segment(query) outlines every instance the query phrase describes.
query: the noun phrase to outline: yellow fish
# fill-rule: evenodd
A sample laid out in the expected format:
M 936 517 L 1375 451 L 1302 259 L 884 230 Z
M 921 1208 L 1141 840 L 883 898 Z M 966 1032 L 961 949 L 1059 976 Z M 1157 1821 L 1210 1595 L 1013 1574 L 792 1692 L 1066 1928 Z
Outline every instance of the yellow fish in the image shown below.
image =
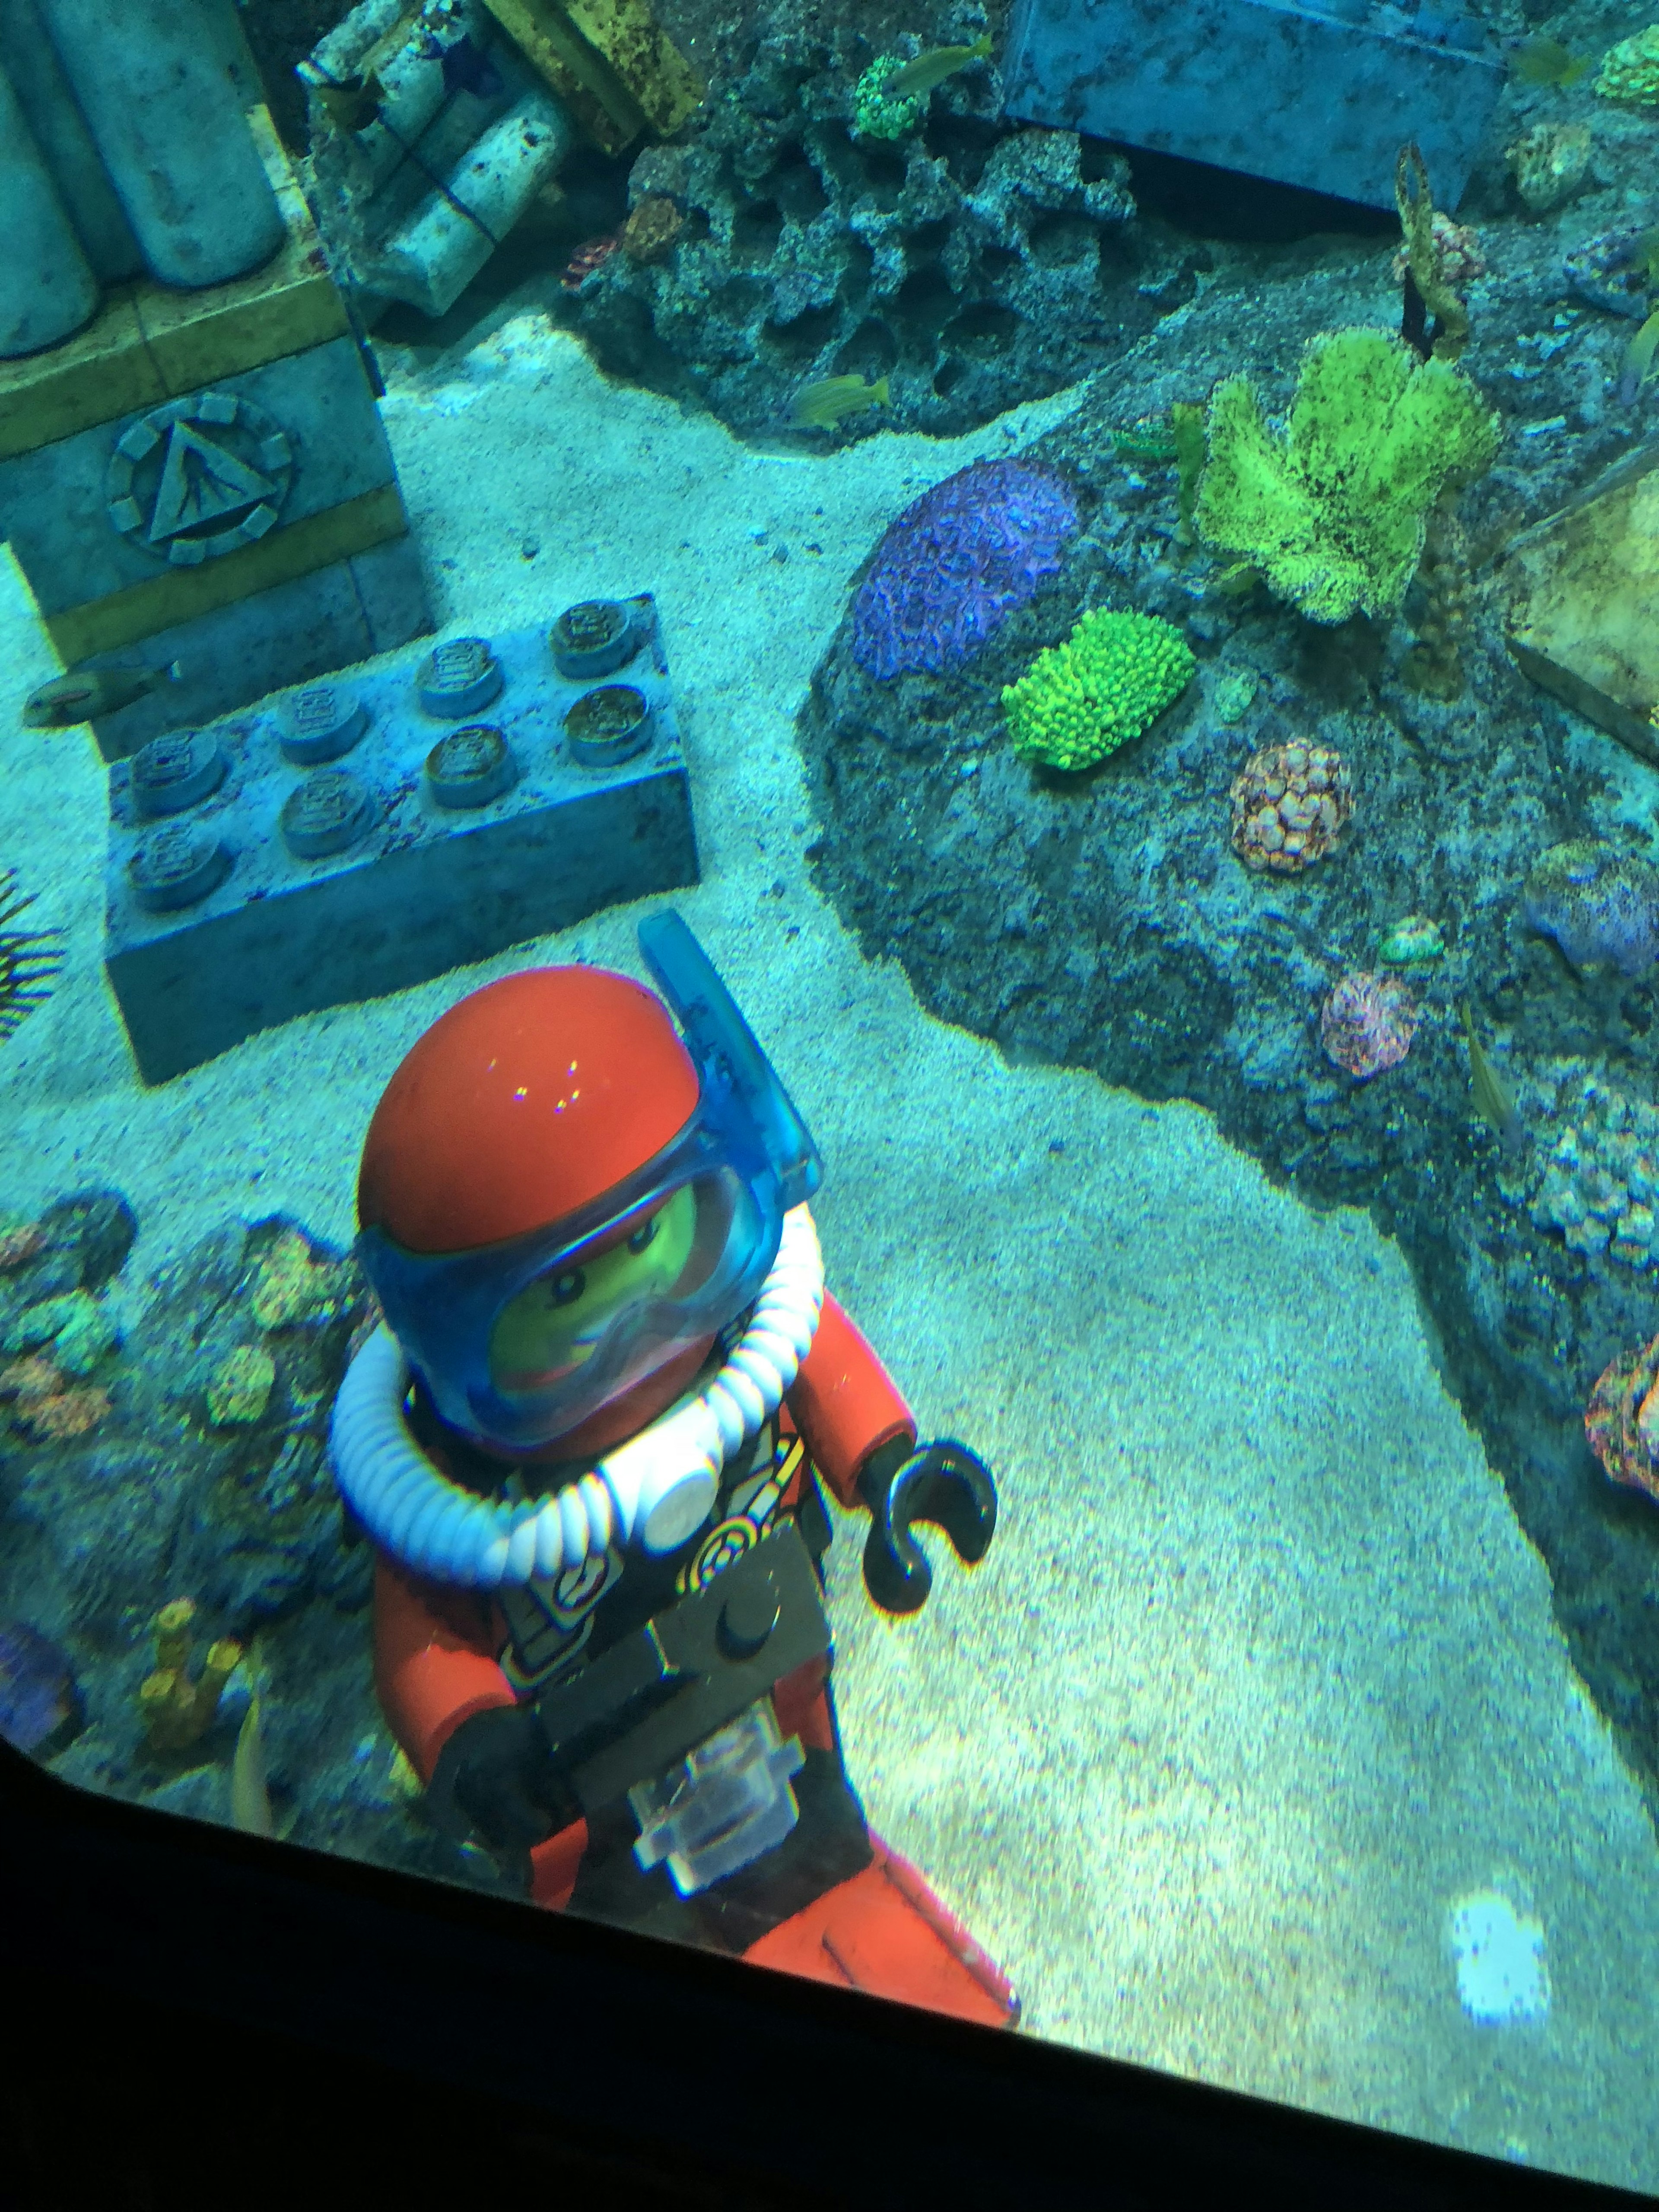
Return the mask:
M 1467 1000 L 1461 1009 L 1468 1046 L 1474 1104 L 1477 1112 L 1499 1138 L 1507 1153 L 1517 1152 L 1526 1143 L 1526 1131 L 1515 1102 L 1502 1082 L 1476 1036 L 1470 1006 Z
M 872 405 L 886 405 L 889 398 L 889 380 L 885 374 L 870 384 L 854 374 L 821 380 L 804 387 L 796 396 L 793 412 L 796 423 L 803 427 L 832 428 L 845 417 Z
M 337 129 L 353 135 L 362 132 L 379 118 L 386 95 L 378 73 L 373 71 L 338 82 L 313 78 L 319 101 Z
M 918 56 L 886 79 L 880 88 L 884 99 L 897 100 L 927 94 L 947 77 L 975 62 L 989 58 L 993 45 L 989 34 L 983 34 L 970 44 L 938 47 Z
M 380 74 L 409 44 L 415 32 L 417 10 L 410 10 L 400 15 L 386 32 L 363 52 L 351 74 L 340 79 L 330 78 L 316 63 L 307 61 L 300 65 L 298 75 L 318 92 L 319 100 L 337 130 L 355 134 L 365 131 L 379 118 L 387 95 Z
M 1621 362 L 1618 395 L 1620 405 L 1633 406 L 1644 383 L 1654 370 L 1656 352 L 1659 352 L 1659 309 L 1650 313 L 1627 345 Z
M 230 1790 L 232 1816 L 235 1826 L 246 1832 L 269 1837 L 275 1832 L 259 1722 L 259 1700 L 257 1694 L 251 1698 L 240 1727 L 233 1758 Z
M 29 696 L 21 711 L 24 726 L 40 729 L 58 729 L 88 722 L 118 712 L 155 690 L 179 679 L 180 667 L 177 660 L 163 668 L 122 667 L 67 674 L 46 683 Z
M 1549 38 L 1531 38 L 1510 51 L 1510 64 L 1514 74 L 1524 82 L 1566 88 L 1579 82 L 1592 66 L 1589 58 L 1572 55 L 1563 44 Z

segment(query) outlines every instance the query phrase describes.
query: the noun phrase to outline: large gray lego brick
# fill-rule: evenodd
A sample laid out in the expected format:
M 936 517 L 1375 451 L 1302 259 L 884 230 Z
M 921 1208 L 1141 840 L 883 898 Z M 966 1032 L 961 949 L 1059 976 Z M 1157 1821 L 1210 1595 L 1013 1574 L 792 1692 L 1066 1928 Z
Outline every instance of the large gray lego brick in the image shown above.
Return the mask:
M 1358 0 L 1334 0 L 1323 10 L 1276 3 L 1276 0 L 1019 0 L 1004 65 L 1006 112 L 1015 119 L 1087 134 L 1391 210 L 1396 154 L 1408 139 L 1422 148 L 1437 204 L 1453 210 L 1462 198 L 1504 76 L 1479 25 L 1449 3 L 1443 16 Z
M 179 665 L 179 678 L 91 726 L 105 760 L 125 757 L 162 732 L 222 717 L 279 689 L 295 687 L 399 647 L 432 629 L 416 548 L 406 534 L 148 636 L 131 646 L 93 657 L 77 665 L 88 670 Z
M 144 1080 L 159 1083 L 262 1030 L 319 1008 L 386 994 L 573 923 L 602 907 L 696 881 L 698 870 L 687 777 L 654 605 L 648 595 L 626 602 L 628 659 L 605 672 L 574 679 L 558 673 L 545 626 L 483 641 L 502 681 L 493 697 L 456 696 L 442 714 L 428 711 L 419 693 L 430 654 L 418 646 L 313 688 L 295 687 L 197 732 L 176 732 L 111 769 L 106 964 Z M 599 690 L 634 691 L 647 710 L 642 746 L 630 757 L 584 764 L 574 752 L 568 714 Z M 305 766 L 284 753 L 286 740 L 362 725 L 349 749 Z M 504 750 L 518 779 L 492 799 L 479 767 Z M 158 883 L 190 903 L 157 911 L 140 894 L 141 880 L 153 900 Z M 294 847 L 344 832 L 350 843 L 310 857 Z M 476 802 L 445 805 L 439 789 Z
M 270 527 L 286 526 L 395 483 L 395 467 L 356 343 L 347 336 L 221 380 L 208 391 L 118 418 L 0 463 L 0 531 L 9 539 L 43 615 L 51 617 L 149 581 L 173 565 L 198 565 Z

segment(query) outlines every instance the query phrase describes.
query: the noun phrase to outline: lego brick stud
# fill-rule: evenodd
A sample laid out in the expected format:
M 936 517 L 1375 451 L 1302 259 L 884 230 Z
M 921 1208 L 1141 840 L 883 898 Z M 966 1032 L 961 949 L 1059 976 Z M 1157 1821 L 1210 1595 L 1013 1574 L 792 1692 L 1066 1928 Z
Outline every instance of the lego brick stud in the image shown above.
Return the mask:
M 519 779 L 518 765 L 502 732 L 490 725 L 469 725 L 448 735 L 428 754 L 424 766 L 428 788 L 433 799 L 441 808 L 461 810 L 484 806 L 512 788 Z
M 297 766 L 313 766 L 340 758 L 356 744 L 368 726 L 367 710 L 350 691 L 336 685 L 322 685 L 303 691 L 293 702 L 279 729 L 279 745 L 284 757 Z
M 417 678 L 417 693 L 422 708 L 429 715 L 459 720 L 477 713 L 495 698 L 502 688 L 503 674 L 487 641 L 474 636 L 451 640 L 437 647 L 423 663 Z
M 641 752 L 650 743 L 652 721 L 650 704 L 642 693 L 628 685 L 603 686 L 584 695 L 569 708 L 563 720 L 571 757 L 580 766 L 595 770 L 609 769 Z
M 576 681 L 611 674 L 631 659 L 640 643 L 628 606 L 620 602 L 597 600 L 580 603 L 565 611 L 553 626 L 550 641 L 556 666 L 560 675 Z
M 347 770 L 328 770 L 310 776 L 290 794 L 282 809 L 278 823 L 284 844 L 296 858 L 320 859 L 348 849 L 365 835 L 375 817 L 374 793 L 362 778 Z
M 155 831 L 139 846 L 128 866 L 129 880 L 138 904 L 152 913 L 176 911 L 201 902 L 224 878 L 231 860 L 216 837 L 200 824 L 173 823 Z
M 155 818 L 182 812 L 211 794 L 223 781 L 228 762 L 216 738 L 208 732 L 181 729 L 153 739 L 133 757 L 130 785 L 135 807 L 143 817 Z

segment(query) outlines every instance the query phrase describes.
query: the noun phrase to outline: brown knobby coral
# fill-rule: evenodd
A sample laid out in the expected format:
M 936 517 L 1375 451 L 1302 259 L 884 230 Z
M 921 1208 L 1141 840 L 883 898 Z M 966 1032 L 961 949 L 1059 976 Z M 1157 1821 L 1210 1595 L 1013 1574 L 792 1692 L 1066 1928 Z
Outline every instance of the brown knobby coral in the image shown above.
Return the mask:
M 623 253 L 635 263 L 653 263 L 665 255 L 684 228 L 685 217 L 674 201 L 664 195 L 650 194 L 642 197 L 631 210 L 619 234 Z
M 169 1601 L 158 1611 L 152 1624 L 157 1665 L 139 1687 L 137 1704 L 152 1749 L 173 1753 L 191 1747 L 204 1732 L 216 1714 L 222 1686 L 242 1657 L 241 1645 L 229 1638 L 214 1642 L 205 1654 L 200 1675 L 193 1680 L 189 1673 L 196 1608 L 193 1600 L 183 1598 Z
M 89 1433 L 100 1425 L 111 1411 L 111 1401 L 106 1391 L 94 1385 L 78 1385 L 46 1395 L 20 1407 L 20 1417 L 38 1437 L 45 1441 L 65 1441 Z
M 1262 748 L 1251 756 L 1231 783 L 1231 793 L 1232 848 L 1250 869 L 1283 874 L 1300 872 L 1330 851 L 1353 813 L 1354 798 L 1347 766 L 1334 748 L 1295 741 Z
M 63 1377 L 54 1364 L 50 1361 L 35 1354 L 12 1362 L 0 1370 L 0 1397 L 15 1398 L 21 1408 L 57 1393 L 62 1389 Z
M 328 1266 L 317 1264 L 306 1237 L 296 1230 L 284 1229 L 258 1259 L 250 1300 L 255 1322 L 266 1332 L 283 1328 L 301 1319 L 327 1297 L 334 1285 L 334 1273 Z
M 1413 690 L 1449 703 L 1461 696 L 1466 685 L 1461 648 L 1468 629 L 1473 579 L 1466 535 L 1455 510 L 1455 492 L 1444 492 L 1427 518 L 1424 551 L 1415 581 L 1421 596 L 1420 614 L 1416 624 L 1416 641 L 1401 663 L 1401 678 Z
M 39 1255 L 45 1243 L 44 1234 L 36 1224 L 23 1224 L 0 1230 L 0 1272 L 8 1272 L 26 1263 Z
M 19 1426 L 39 1441 L 64 1441 L 92 1432 L 108 1415 L 112 1403 L 106 1391 L 94 1385 L 67 1385 L 60 1368 L 38 1353 L 11 1363 L 0 1370 L 0 1397 L 15 1401 L 15 1419 Z
M 1514 179 L 1517 196 L 1531 213 L 1545 213 L 1573 195 L 1584 181 L 1592 149 L 1591 129 L 1583 123 L 1553 124 L 1540 123 L 1531 126 L 1505 149 L 1504 161 Z

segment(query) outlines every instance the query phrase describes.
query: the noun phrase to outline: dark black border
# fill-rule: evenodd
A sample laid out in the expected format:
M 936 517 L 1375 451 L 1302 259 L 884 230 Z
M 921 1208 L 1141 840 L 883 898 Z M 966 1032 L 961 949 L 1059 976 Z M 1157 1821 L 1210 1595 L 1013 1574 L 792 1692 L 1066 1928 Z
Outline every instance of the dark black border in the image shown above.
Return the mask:
M 435 2174 L 447 2135 L 472 2146 L 480 2206 L 515 2203 L 523 2184 L 501 2187 L 500 2143 L 536 2143 L 540 2172 L 555 2156 L 574 2161 L 548 2212 L 588 2212 L 598 2203 L 986 2208 L 1007 2212 L 1206 2201 L 1388 2208 L 1648 2201 L 1354 2127 L 1007 2034 L 999 2034 L 447 1887 L 156 1814 L 70 1789 L 0 1743 L 0 2074 L 9 2084 L 15 2148 L 29 2131 L 36 2161 L 75 2158 L 74 2124 L 38 2118 L 53 2081 L 70 2112 L 95 2109 L 103 2082 L 125 2081 L 129 2130 L 161 2127 L 165 2171 L 185 2178 L 192 2127 L 270 2129 L 295 2144 L 334 2087 L 329 2128 L 362 2127 L 389 2179 L 396 2142 L 425 2144 Z M 246 2172 L 225 2202 L 264 2202 Z

